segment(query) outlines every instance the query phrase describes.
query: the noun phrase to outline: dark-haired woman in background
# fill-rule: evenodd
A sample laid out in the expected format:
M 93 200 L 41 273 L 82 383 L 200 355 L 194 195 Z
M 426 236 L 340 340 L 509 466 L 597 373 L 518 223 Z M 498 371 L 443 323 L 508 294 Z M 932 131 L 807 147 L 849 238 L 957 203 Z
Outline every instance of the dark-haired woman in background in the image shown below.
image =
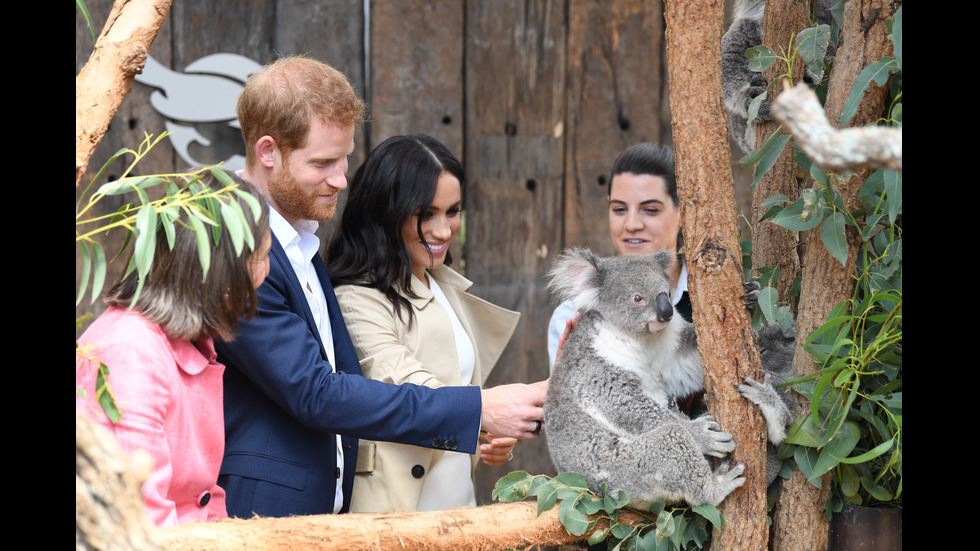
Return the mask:
M 652 254 L 665 249 L 671 252 L 677 260 L 667 273 L 675 283 L 676 291 L 672 298 L 674 307 L 686 320 L 691 321 L 691 308 L 687 293 L 687 273 L 681 252 L 683 245 L 680 229 L 680 214 L 675 171 L 675 157 L 672 148 L 648 143 L 640 143 L 628 148 L 619 155 L 613 164 L 608 198 L 610 237 L 619 255 Z M 553 367 L 561 336 L 567 321 L 575 317 L 575 310 L 571 300 L 556 307 L 549 324 L 548 335 L 549 360 Z
M 353 177 L 341 227 L 329 249 L 329 269 L 345 320 L 365 376 L 391 383 L 410 383 L 432 387 L 473 384 L 482 386 L 515 329 L 519 314 L 493 305 L 466 292 L 472 283 L 448 267 L 450 245 L 460 227 L 463 172 L 459 161 L 439 142 L 426 135 L 392 137 L 374 149 Z M 361 440 L 351 506 L 351 512 L 435 510 L 476 504 L 472 476 L 477 459 L 451 450 L 441 451 L 391 443 Z M 488 435 L 480 455 L 488 464 L 500 464 L 508 459 L 516 440 Z
M 149 519 L 161 527 L 193 521 L 209 521 L 227 517 L 224 490 L 216 484 L 224 450 L 222 363 L 217 363 L 213 338 L 231 339 L 241 317 L 253 315 L 257 301 L 256 290 L 268 273 L 271 242 L 266 201 L 248 184 L 233 176 L 240 189 L 256 197 L 262 214 L 254 219 L 250 205 L 237 194 L 232 198 L 244 211 L 255 247 L 237 255 L 228 231 L 223 229 L 218 244 L 207 230 L 211 261 L 206 279 L 200 264 L 195 234 L 183 209 L 175 227 L 173 249 L 162 226 L 157 230 L 155 256 L 134 306 L 130 309 L 140 281 L 135 270 L 112 287 L 103 300 L 110 306 L 86 330 L 78 340 L 79 349 L 76 358 L 76 387 L 83 389 L 85 398 L 76 393 L 76 409 L 82 410 L 109 429 L 126 451 L 147 450 L 153 461 L 153 470 L 141 490 Z M 99 361 L 110 369 L 108 384 L 123 416 L 112 424 L 94 400 Z M 207 171 L 201 176 L 201 184 L 215 191 L 224 187 Z

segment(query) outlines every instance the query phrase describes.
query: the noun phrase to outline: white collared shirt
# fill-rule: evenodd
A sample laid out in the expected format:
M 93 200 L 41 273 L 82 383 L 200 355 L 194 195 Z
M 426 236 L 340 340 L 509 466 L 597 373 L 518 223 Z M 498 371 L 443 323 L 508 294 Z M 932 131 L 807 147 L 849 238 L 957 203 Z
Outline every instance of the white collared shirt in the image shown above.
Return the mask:
M 295 226 L 289 224 L 281 214 L 270 205 L 270 227 L 283 249 L 305 294 L 309 308 L 313 315 L 325 351 L 332 370 L 336 373 L 336 365 L 334 345 L 325 296 L 312 262 L 319 250 L 320 242 L 315 233 L 319 223 L 312 220 L 298 220 Z M 344 462 L 341 437 L 336 434 L 337 465 L 339 474 L 336 484 L 334 513 L 339 513 L 343 505 L 343 480 Z

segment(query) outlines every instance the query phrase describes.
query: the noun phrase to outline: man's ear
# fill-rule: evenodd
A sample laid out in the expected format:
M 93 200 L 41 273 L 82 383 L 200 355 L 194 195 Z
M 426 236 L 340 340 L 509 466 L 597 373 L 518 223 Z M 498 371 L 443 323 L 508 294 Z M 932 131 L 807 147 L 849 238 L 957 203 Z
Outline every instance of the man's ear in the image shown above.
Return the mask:
M 255 145 L 256 157 L 259 163 L 264 167 L 270 169 L 274 168 L 276 158 L 280 152 L 275 140 L 271 136 L 265 135 L 258 140 Z

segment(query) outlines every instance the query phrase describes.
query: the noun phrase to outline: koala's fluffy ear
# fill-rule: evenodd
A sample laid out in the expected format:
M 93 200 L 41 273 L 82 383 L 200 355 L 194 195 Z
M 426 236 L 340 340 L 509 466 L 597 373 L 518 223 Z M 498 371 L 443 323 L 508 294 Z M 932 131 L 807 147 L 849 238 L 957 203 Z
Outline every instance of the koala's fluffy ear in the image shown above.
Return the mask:
M 674 255 L 666 250 L 662 250 L 653 254 L 652 257 L 655 265 L 665 272 L 668 270 L 675 261 Z
M 561 301 L 573 299 L 577 310 L 585 311 L 593 309 L 597 306 L 600 281 L 599 272 L 599 258 L 590 250 L 583 248 L 573 248 L 565 251 L 559 256 L 550 273 L 551 281 L 549 286 L 553 294 Z

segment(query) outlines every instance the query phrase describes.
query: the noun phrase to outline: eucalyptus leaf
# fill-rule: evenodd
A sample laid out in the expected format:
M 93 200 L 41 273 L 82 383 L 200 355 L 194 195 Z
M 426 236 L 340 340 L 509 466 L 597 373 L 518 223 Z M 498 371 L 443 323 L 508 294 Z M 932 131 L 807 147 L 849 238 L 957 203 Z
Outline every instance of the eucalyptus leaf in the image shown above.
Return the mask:
M 846 422 L 835 435 L 821 451 L 816 464 L 814 465 L 811 477 L 818 477 L 836 467 L 841 460 L 847 457 L 857 444 L 860 438 L 860 430 L 857 425 L 851 422 Z
M 894 438 L 893 438 L 878 445 L 866 452 L 854 457 L 847 457 L 841 460 L 842 463 L 856 464 L 857 463 L 866 463 L 882 455 L 891 449 L 894 444 Z
M 572 488 L 577 488 L 584 491 L 588 490 L 588 483 L 584 476 L 576 473 L 566 472 L 565 473 L 561 473 L 554 477 L 554 481 Z
M 91 265 L 92 261 L 90 252 L 88 242 L 84 241 L 79 241 L 76 246 L 81 258 L 81 267 L 80 280 L 76 295 L 76 308 L 81 302 L 87 289 L 91 271 Z M 94 296 L 92 300 L 94 301 Z
M 739 160 L 740 165 L 744 167 L 748 167 L 758 163 L 762 157 L 780 136 L 781 126 L 776 128 L 770 136 L 760 145 L 759 149 L 751 152 Z
M 525 471 L 515 471 L 508 474 L 498 480 L 492 492 L 492 497 L 502 502 L 509 502 L 522 500 L 528 496 L 531 476 Z
M 587 540 L 590 546 L 596 545 L 601 542 L 604 541 L 609 533 L 609 528 L 608 527 L 604 528 L 599 528 L 593 531 Z
M 660 513 L 657 518 L 657 529 L 658 535 L 665 538 L 670 536 L 674 532 L 675 524 L 672 522 L 673 516 L 670 511 L 665 510 Z
M 816 62 L 820 62 L 824 58 L 830 39 L 830 25 L 823 24 L 805 29 L 798 34 L 796 38 L 796 42 L 799 48 L 798 52 L 805 64 L 811 66 Z
M 208 170 L 213 176 L 223 187 L 227 188 L 232 187 L 237 185 L 230 175 L 223 169 L 218 167 L 209 167 Z
M 902 211 L 902 173 L 891 169 L 884 170 L 884 185 L 886 192 L 886 196 L 887 210 L 890 223 L 894 224 L 898 216 Z
M 780 58 L 771 48 L 763 45 L 759 45 L 746 50 L 745 57 L 749 59 L 748 66 L 750 71 L 761 72 L 766 70 L 775 62 Z
M 262 206 L 258 198 L 251 194 L 238 188 L 236 188 L 232 191 L 249 205 L 252 215 L 252 221 L 258 221 L 261 216 L 262 210 Z
M 790 138 L 790 136 L 778 136 L 771 143 L 767 140 L 763 145 L 769 144 L 764 151 L 755 170 L 753 181 L 748 189 L 754 189 L 756 185 L 760 182 L 765 173 L 775 164 Z M 763 151 L 763 147 L 760 147 L 760 151 Z
M 854 468 L 843 461 L 839 467 L 839 486 L 843 495 L 846 496 L 856 496 L 860 487 L 860 483 L 859 478 Z
M 612 535 L 616 538 L 622 540 L 629 536 L 633 532 L 634 528 L 630 526 L 622 524 L 617 523 L 612 525 L 611 530 Z
M 751 137 L 753 131 L 753 127 L 763 102 L 768 98 L 768 90 L 763 90 L 762 92 L 752 99 L 747 110 L 747 114 L 746 129 L 744 135 L 745 140 L 748 141 Z
M 135 225 L 136 238 L 133 256 L 136 262 L 137 271 L 141 280 L 148 273 L 152 264 L 155 252 L 156 242 L 156 210 L 151 206 L 148 205 L 140 208 Z
M 587 517 L 575 507 L 578 499 L 563 499 L 559 505 L 559 520 L 565 528 L 568 533 L 577 536 L 581 536 L 585 534 L 589 526 L 589 521 Z
M 789 201 L 788 197 L 783 194 L 776 194 L 767 198 L 760 203 L 760 208 L 767 209 L 773 206 L 781 205 Z
M 782 211 L 773 217 L 772 223 L 792 231 L 805 231 L 817 227 L 822 221 L 824 217 L 817 215 L 811 215 L 811 211 L 807 210 L 807 199 L 801 198 L 782 210 Z
M 903 66 L 902 61 L 902 7 L 900 4 L 898 9 L 892 18 L 891 33 L 888 38 L 893 42 L 895 58 L 900 71 Z
M 861 71 L 855 80 L 850 94 L 845 102 L 839 121 L 839 125 L 842 129 L 847 127 L 852 117 L 856 114 L 865 92 L 872 82 L 880 86 L 885 84 L 890 74 L 898 70 L 898 64 L 894 58 L 884 57 L 870 64 Z
M 91 304 L 100 296 L 105 281 L 107 265 L 105 254 L 103 248 L 100 243 L 93 241 L 91 246 L 92 252 L 93 282 L 92 281 Z
M 202 268 L 202 272 L 205 278 L 209 270 L 211 249 L 208 237 L 208 231 L 205 227 L 201 217 L 197 216 L 187 216 L 188 220 L 194 232 L 198 250 L 199 262 Z
M 847 241 L 845 231 L 845 218 L 843 214 L 838 211 L 826 218 L 821 226 L 820 231 L 821 241 L 828 252 L 832 256 L 840 262 L 842 266 L 846 265 L 848 252 Z
M 703 517 L 717 529 L 722 529 L 725 525 L 725 521 L 717 507 L 710 504 L 703 504 L 691 507 L 693 512 Z
M 758 293 L 758 306 L 762 311 L 765 318 L 768 322 L 772 322 L 777 319 L 778 301 L 778 290 L 773 287 L 765 287 Z
M 104 364 L 100 362 L 96 382 L 96 395 L 98 403 L 112 423 L 117 423 L 121 418 L 121 414 L 116 405 L 108 385 L 107 379 L 109 375 L 109 368 Z
M 241 256 L 244 244 L 244 234 L 249 233 L 241 224 L 244 215 L 240 207 L 234 208 L 239 205 L 234 202 L 223 202 L 221 208 L 223 223 L 232 241 L 236 256 Z

